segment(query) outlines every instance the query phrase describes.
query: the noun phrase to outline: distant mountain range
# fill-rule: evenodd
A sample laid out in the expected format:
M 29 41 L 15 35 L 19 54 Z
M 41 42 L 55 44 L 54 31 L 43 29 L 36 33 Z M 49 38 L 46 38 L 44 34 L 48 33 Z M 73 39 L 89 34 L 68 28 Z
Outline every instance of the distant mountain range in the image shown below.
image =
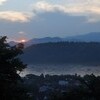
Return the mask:
M 43 43 L 54 42 L 58 42 L 63 41 L 63 38 L 57 37 L 46 37 L 42 38 L 35 38 L 30 40 L 25 43 L 26 46 L 29 46 L 33 44 L 38 44 Z
M 100 42 L 100 32 L 94 32 L 90 33 L 83 35 L 72 36 L 63 38 L 57 37 L 49 37 L 39 38 L 35 38 L 28 41 L 24 43 L 25 45 L 25 47 L 31 46 L 33 44 L 46 43 L 51 42 L 55 42 L 68 41 L 81 42 Z M 18 43 L 16 42 L 12 41 L 8 43 L 11 45 L 15 45 Z
M 100 42 L 100 32 L 91 32 L 93 33 L 89 33 L 84 35 L 80 35 L 69 37 L 68 37 L 64 40 L 75 41 L 81 42 L 79 41 L 84 42 Z

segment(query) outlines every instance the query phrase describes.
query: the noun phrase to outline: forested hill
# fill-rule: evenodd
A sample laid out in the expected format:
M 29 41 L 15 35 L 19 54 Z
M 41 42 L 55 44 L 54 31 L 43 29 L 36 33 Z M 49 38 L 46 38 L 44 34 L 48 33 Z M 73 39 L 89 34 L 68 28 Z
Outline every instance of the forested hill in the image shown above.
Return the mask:
M 100 64 L 100 43 L 92 42 L 88 43 L 84 42 L 59 42 L 55 43 L 46 43 L 36 44 L 29 47 L 24 50 L 24 54 L 21 57 L 24 62 L 30 64 L 39 63 L 37 64 L 42 63 L 48 63 L 46 64 L 53 63 L 58 63 L 56 64 L 64 63 L 73 64 L 71 63 L 80 64 Z

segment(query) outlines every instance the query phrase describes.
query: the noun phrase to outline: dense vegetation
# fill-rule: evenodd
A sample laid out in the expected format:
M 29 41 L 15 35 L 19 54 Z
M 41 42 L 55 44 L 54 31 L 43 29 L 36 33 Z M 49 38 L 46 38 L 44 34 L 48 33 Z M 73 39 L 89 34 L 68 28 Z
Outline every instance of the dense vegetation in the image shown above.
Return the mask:
M 45 43 L 33 45 L 29 47 L 24 50 L 24 54 L 20 57 L 24 60 L 23 61 L 29 64 L 40 63 L 46 63 L 44 64 L 49 63 L 47 64 L 51 63 L 55 63 L 59 64 L 61 63 L 82 64 L 88 64 L 93 65 L 93 64 L 97 65 L 100 64 L 100 43 L 92 42 L 86 43 L 88 42 L 58 42 L 56 43 Z
M 34 100 L 38 100 L 36 99 L 41 100 L 100 100 L 100 76 L 96 76 L 92 74 L 90 75 L 86 75 L 83 77 L 80 76 L 76 74 L 74 75 L 45 75 L 45 76 L 42 74 L 39 76 L 34 75 L 30 74 L 29 75 L 25 75 L 27 76 L 23 78 L 24 82 L 24 85 L 27 89 L 31 99 Z
M 0 37 L 0 100 L 21 100 L 27 98 L 26 91 L 21 84 L 22 79 L 21 78 L 18 73 L 19 72 L 21 72 L 26 66 L 18 57 L 18 55 L 22 54 L 23 44 L 19 44 L 16 46 L 10 47 L 8 43 L 6 41 L 7 37 L 5 35 L 4 37 Z

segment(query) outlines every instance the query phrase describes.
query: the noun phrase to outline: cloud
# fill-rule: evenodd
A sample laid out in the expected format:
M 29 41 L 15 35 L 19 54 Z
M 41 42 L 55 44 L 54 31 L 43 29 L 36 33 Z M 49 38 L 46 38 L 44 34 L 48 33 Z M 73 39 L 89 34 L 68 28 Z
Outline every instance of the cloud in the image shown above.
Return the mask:
M 33 15 L 29 13 L 18 12 L 14 11 L 0 11 L 0 20 L 5 20 L 15 22 L 27 22 L 31 19 L 29 18 L 32 18 Z
M 21 35 L 27 34 L 25 32 L 21 31 L 17 33 Z
M 8 0 L 0 0 L 0 5 L 1 5 Z
M 0 11 L 0 20 L 6 20 L 14 22 L 26 22 L 31 21 L 29 20 L 36 18 L 34 17 L 38 15 L 38 13 L 42 14 L 40 13 L 53 12 L 59 12 L 63 13 L 67 15 L 74 16 L 84 16 L 87 20 L 89 22 L 96 22 L 100 21 L 100 0 L 53 0 L 55 1 L 51 0 L 37 0 L 39 1 L 35 2 L 34 3 L 32 6 L 32 10 L 29 11 L 29 13 L 25 12 L 20 12 L 16 10 L 17 11 L 10 10 L 12 11 L 8 10 L 10 11 Z M 6 1 L 8 0 L 0 0 L 0 5 Z
M 85 16 L 87 18 L 88 22 L 93 22 L 100 21 L 100 1 L 98 0 L 62 0 L 62 3 L 60 0 L 60 3 L 54 3 L 48 2 L 45 0 L 41 1 L 40 1 L 35 4 L 33 4 L 33 11 L 37 13 L 52 12 L 58 12 L 56 11 L 62 12 L 68 15 L 68 14 L 74 16 Z

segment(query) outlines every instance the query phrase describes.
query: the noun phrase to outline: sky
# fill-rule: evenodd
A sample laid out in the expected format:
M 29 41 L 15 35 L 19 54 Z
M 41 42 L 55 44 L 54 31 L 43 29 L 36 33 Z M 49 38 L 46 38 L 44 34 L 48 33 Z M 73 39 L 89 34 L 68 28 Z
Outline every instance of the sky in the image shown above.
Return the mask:
M 10 40 L 14 40 L 18 41 L 24 39 L 28 40 L 33 38 L 50 37 L 65 37 L 69 36 L 78 35 L 84 34 L 92 32 L 100 32 L 100 0 L 0 0 L 0 36 L 2 36 L 7 35 Z

